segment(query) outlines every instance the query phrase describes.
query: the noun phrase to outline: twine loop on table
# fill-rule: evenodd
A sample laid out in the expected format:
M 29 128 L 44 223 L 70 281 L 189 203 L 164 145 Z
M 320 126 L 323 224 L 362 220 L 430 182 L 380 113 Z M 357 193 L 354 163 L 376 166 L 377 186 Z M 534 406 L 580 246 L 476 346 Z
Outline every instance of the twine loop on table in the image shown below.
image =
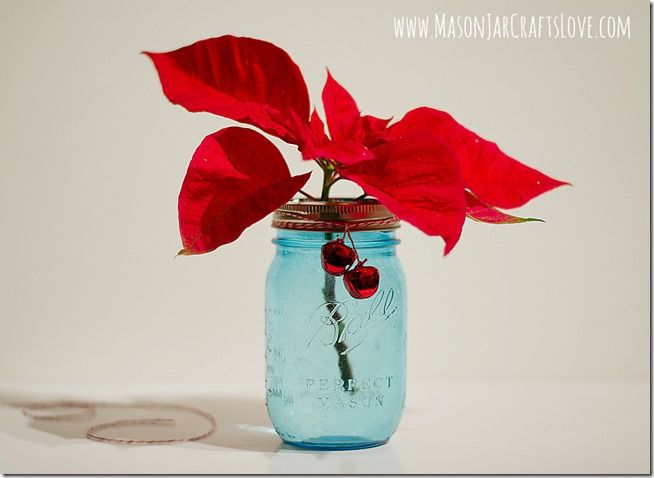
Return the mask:
M 157 426 L 166 425 L 176 425 L 176 419 L 165 417 L 141 418 L 116 420 L 91 426 L 86 432 L 86 438 L 100 442 L 117 444 L 138 445 L 166 444 L 201 440 L 210 436 L 216 431 L 216 420 L 212 415 L 200 409 L 185 405 L 158 403 L 151 402 L 138 404 L 132 404 L 105 402 L 77 401 L 51 401 L 15 404 L 22 409 L 23 415 L 35 420 L 60 421 L 73 421 L 92 417 L 96 415 L 97 408 L 124 408 L 154 410 L 176 410 L 188 412 L 205 419 L 210 425 L 204 433 L 189 436 L 166 439 L 145 439 L 115 438 L 104 436 L 98 432 L 107 429 L 143 425 Z M 61 413 L 54 410 L 63 408 L 79 410 L 72 413 Z M 50 413 L 38 413 L 44 411 Z

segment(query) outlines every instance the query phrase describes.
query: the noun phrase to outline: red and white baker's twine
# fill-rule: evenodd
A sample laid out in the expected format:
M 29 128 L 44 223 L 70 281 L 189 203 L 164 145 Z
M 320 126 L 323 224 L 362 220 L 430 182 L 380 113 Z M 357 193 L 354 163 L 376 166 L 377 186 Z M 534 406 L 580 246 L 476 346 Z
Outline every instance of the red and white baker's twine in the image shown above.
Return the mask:
M 91 440 L 108 443 L 132 445 L 166 444 L 179 442 L 196 441 L 209 437 L 216 431 L 216 422 L 214 417 L 208 413 L 195 407 L 183 405 L 159 403 L 150 403 L 130 404 L 106 402 L 71 401 L 53 401 L 49 402 L 20 403 L 15 405 L 22 407 L 22 414 L 35 420 L 64 421 L 77 420 L 94 416 L 97 408 L 122 408 L 155 410 L 179 410 L 192 413 L 202 417 L 209 422 L 209 429 L 203 433 L 191 436 L 166 439 L 144 439 L 114 438 L 103 436 L 97 432 L 111 428 L 139 425 L 173 425 L 177 422 L 171 418 L 159 417 L 118 420 L 94 425 L 87 430 L 86 437 Z M 46 411 L 59 408 L 78 409 L 78 412 L 70 413 L 56 413 L 44 414 L 38 413 L 39 410 Z

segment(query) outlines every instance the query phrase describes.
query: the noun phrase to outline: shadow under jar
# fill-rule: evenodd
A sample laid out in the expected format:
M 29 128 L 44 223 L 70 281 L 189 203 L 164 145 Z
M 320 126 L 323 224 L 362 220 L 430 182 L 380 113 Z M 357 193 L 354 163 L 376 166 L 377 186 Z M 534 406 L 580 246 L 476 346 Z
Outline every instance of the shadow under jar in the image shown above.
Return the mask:
M 277 228 L 276 253 L 268 272 L 266 282 L 266 402 L 269 415 L 278 434 L 288 443 L 307 448 L 340 450 L 373 447 L 385 443 L 398 427 L 404 406 L 406 365 L 406 295 L 404 275 L 395 250 L 398 243 L 394 232 L 400 221 L 375 200 L 336 200 L 324 201 L 293 200 L 277 210 L 273 218 L 273 227 Z M 343 276 L 334 276 L 324 271 L 321 262 L 321 248 L 326 243 L 343 237 L 346 245 L 352 247 L 350 236 L 360 259 L 379 270 L 379 288 L 370 298 L 362 299 L 353 298 L 345 288 Z

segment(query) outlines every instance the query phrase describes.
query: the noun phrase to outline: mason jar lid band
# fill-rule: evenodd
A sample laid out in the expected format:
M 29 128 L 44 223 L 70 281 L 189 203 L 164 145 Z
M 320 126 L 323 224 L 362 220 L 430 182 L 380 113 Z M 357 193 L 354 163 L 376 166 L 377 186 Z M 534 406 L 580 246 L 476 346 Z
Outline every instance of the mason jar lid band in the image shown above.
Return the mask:
M 374 220 L 348 221 L 325 221 L 315 220 L 307 221 L 305 217 L 299 214 L 287 213 L 285 215 L 298 217 L 301 221 L 283 220 L 273 219 L 272 223 L 272 227 L 281 229 L 304 230 L 314 230 L 323 231 L 327 230 L 342 231 L 347 229 L 351 231 L 370 230 L 379 230 L 394 229 L 399 227 L 399 221 L 395 218 L 390 218 Z
M 321 231 L 343 231 L 347 229 L 351 231 L 374 230 L 386 230 L 398 228 L 401 224 L 398 218 L 376 200 L 370 199 L 357 201 L 353 200 L 310 201 L 302 199 L 296 199 L 278 208 L 273 215 L 272 227 L 282 229 Z

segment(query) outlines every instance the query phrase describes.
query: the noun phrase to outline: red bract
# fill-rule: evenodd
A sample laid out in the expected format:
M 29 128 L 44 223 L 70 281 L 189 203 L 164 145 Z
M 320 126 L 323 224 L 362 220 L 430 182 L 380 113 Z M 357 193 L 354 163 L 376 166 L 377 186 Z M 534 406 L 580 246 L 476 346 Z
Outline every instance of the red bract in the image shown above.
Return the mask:
M 381 145 L 373 150 L 375 158 L 337 169 L 343 176 L 356 182 L 368 193 L 374 196 L 396 215 L 417 227 L 428 235 L 441 236 L 446 243 L 445 255 L 451 250 L 458 240 L 465 217 L 466 205 L 463 185 L 456 156 L 452 152 L 446 145 L 429 138 L 418 141 L 408 140 L 400 138 Z
M 445 242 L 445 253 L 449 253 L 459 239 L 465 217 L 489 223 L 512 223 L 532 220 L 508 215 L 496 209 L 518 207 L 544 192 L 567 183 L 554 179 L 509 157 L 496 146 L 463 127 L 447 113 L 426 107 L 414 109 L 397 122 L 361 114 L 355 99 L 328 73 L 322 96 L 330 136 L 325 134 L 324 125 L 315 108 L 311 116 L 307 88 L 299 69 L 286 52 L 268 42 L 229 35 L 202 41 L 168 53 L 147 53 L 155 65 L 168 100 L 192 111 L 205 111 L 252 125 L 297 146 L 305 160 L 317 159 L 327 174 L 337 174 L 358 184 L 398 216 L 430 235 L 441 236 Z M 251 130 L 228 128 L 205 138 L 193 157 L 180 195 L 179 216 L 185 254 L 207 252 L 236 239 L 246 227 L 265 216 L 291 198 L 307 180 L 308 175 L 291 177 L 280 153 L 272 143 Z
M 203 41 L 166 53 L 145 52 L 152 60 L 158 72 L 166 96 L 173 103 L 178 104 L 192 112 L 208 112 L 253 125 L 290 143 L 298 144 L 297 134 L 293 130 L 291 114 L 295 114 L 303 121 L 308 121 L 310 108 L 308 91 L 300 70 L 285 51 L 268 42 L 228 35 Z
M 382 136 L 392 118 L 386 119 L 382 119 L 369 115 L 365 115 L 361 117 L 361 130 L 363 134 L 362 142 L 368 147 L 373 147 L 383 143 Z
M 184 248 L 180 253 L 185 255 L 205 253 L 213 250 L 238 238 L 243 230 L 272 212 L 280 205 L 288 201 L 308 180 L 310 173 L 299 176 L 291 177 L 283 157 L 272 143 L 260 134 L 250 129 L 230 127 L 207 136 L 200 145 L 193 156 L 181 189 L 178 205 L 180 230 Z
M 334 142 L 339 142 L 354 139 L 359 139 L 361 130 L 360 117 L 360 112 L 352 96 L 338 83 L 333 78 L 329 72 L 322 94 L 322 99 L 330 135 Z
M 367 149 L 381 144 L 381 137 L 385 132 L 390 119 L 381 119 L 369 115 L 361 116 L 360 111 L 353 97 L 328 73 L 328 77 L 323 89 L 322 98 L 328 126 L 334 149 L 348 149 L 352 150 L 359 149 L 360 154 L 356 155 L 351 154 L 345 155 L 341 158 L 332 158 L 338 162 L 348 164 L 373 157 Z M 353 144 L 357 147 L 345 148 L 349 144 Z
M 567 183 L 553 179 L 534 169 L 519 162 L 502 152 L 495 143 L 487 141 L 460 125 L 448 113 L 427 107 L 421 107 L 408 112 L 402 119 L 390 127 L 384 135 L 387 140 L 400 137 L 414 137 L 421 138 L 426 136 L 437 138 L 449 145 L 458 156 L 462 174 L 467 186 L 481 199 L 492 206 L 507 208 L 519 207 L 540 194 Z

